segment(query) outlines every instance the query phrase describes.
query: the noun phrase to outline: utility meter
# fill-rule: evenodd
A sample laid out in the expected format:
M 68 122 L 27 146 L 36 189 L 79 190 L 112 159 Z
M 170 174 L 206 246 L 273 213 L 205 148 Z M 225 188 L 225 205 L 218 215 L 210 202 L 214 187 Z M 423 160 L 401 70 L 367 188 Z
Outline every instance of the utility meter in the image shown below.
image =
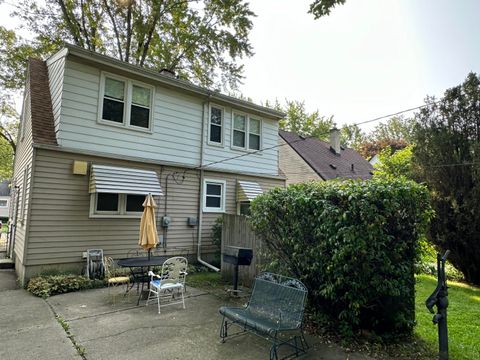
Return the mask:
M 162 226 L 165 227 L 169 227 L 169 225 L 171 222 L 171 218 L 167 216 L 164 216 L 162 219 Z

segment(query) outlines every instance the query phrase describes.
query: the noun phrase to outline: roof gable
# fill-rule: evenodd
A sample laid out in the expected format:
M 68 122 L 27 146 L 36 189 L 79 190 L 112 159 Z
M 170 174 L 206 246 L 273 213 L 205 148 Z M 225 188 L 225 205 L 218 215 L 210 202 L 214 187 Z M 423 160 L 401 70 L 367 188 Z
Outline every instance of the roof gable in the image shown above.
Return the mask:
M 349 148 L 341 149 L 340 154 L 335 154 L 331 149 L 329 143 L 315 138 L 308 137 L 304 138 L 294 133 L 280 130 L 279 135 L 294 149 L 315 172 L 325 180 L 341 178 L 368 179 L 372 177 L 372 173 L 373 169 L 372 165 L 357 152 Z

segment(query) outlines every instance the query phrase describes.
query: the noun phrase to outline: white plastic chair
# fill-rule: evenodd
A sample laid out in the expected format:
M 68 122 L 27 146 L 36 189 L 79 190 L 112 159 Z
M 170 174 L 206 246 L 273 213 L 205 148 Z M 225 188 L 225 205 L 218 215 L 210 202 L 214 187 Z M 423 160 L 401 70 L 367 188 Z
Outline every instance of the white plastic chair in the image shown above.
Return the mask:
M 161 273 L 160 275 L 156 275 L 150 270 L 148 274 L 150 277 L 150 284 L 149 295 L 146 304 L 147 307 L 151 300 L 157 300 L 159 315 L 161 312 L 161 305 L 166 305 L 182 304 L 185 310 L 184 291 L 185 293 L 185 280 L 187 273 L 188 260 L 184 257 L 173 257 L 168 259 L 163 263 Z M 175 301 L 175 296 L 180 296 L 181 300 Z M 167 300 L 163 304 L 161 300 Z

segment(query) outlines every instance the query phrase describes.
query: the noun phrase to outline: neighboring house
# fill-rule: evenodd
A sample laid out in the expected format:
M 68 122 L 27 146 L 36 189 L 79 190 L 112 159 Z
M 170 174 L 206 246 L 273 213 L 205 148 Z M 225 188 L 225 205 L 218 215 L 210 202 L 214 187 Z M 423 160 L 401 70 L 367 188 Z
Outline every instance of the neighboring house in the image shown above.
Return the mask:
M 4 221 L 8 220 L 9 216 L 10 198 L 10 182 L 7 180 L 5 180 L 0 183 L 0 220 Z
M 278 120 L 284 116 L 280 112 L 218 93 L 175 78 L 171 75 L 141 68 L 74 46 L 67 46 L 46 61 L 29 60 L 23 110 L 13 180 L 18 194 L 13 216 L 16 227 L 14 247 L 16 271 L 22 281 L 45 268 L 79 268 L 85 262 L 81 254 L 89 248 L 103 248 L 106 255 L 116 258 L 126 257 L 128 251 L 137 247 L 142 204 L 146 194 L 154 194 L 157 202 L 157 223 L 161 244 L 167 254 L 174 255 L 178 247 L 191 249 L 190 254 L 209 255 L 215 251 L 211 241 L 211 226 L 222 213 L 239 213 L 248 211 L 248 204 L 255 196 L 272 187 L 285 185 L 285 178 L 278 173 Z
M 375 168 L 377 164 L 380 165 L 381 163 L 381 162 L 380 158 L 378 154 L 375 154 L 369 161 L 370 164 Z
M 340 131 L 335 128 L 330 131 L 330 142 L 322 141 L 316 138 L 304 137 L 290 132 L 279 130 L 280 140 L 279 146 L 280 164 L 280 168 L 287 178 L 287 185 L 312 180 L 326 180 L 338 178 L 368 179 L 372 177 L 373 166 L 353 149 L 345 148 L 340 145 Z

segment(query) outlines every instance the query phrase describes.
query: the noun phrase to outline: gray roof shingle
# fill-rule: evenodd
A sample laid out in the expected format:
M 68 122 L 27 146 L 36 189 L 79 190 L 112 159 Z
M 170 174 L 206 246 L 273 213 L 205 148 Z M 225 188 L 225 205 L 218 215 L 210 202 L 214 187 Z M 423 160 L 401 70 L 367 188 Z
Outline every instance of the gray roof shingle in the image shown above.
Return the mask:
M 294 133 L 280 130 L 279 134 L 304 160 L 319 176 L 326 180 L 337 178 L 368 179 L 372 178 L 373 166 L 355 150 L 348 148 L 342 148 L 340 154 L 335 154 L 328 142 L 322 141 L 316 138 L 302 137 Z

